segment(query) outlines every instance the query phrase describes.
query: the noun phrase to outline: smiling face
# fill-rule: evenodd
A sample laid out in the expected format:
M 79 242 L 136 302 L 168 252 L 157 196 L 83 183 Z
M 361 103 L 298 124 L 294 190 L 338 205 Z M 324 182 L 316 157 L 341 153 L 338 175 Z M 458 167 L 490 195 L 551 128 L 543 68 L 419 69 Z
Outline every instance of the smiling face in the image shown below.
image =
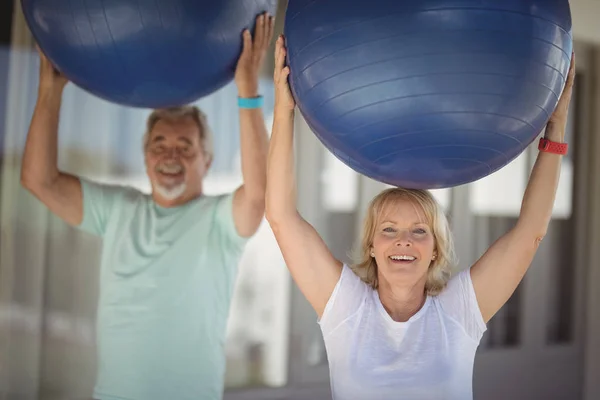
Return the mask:
M 445 288 L 456 264 L 456 260 L 450 226 L 443 210 L 430 192 L 426 190 L 399 188 L 385 189 L 372 199 L 368 206 L 363 225 L 359 250 L 356 261 L 352 264 L 353 271 L 373 289 L 378 289 L 381 283 L 389 288 L 400 287 L 415 289 L 417 285 L 423 284 L 427 295 L 436 296 Z
M 412 286 L 421 282 L 425 285 L 429 268 L 436 255 L 435 248 L 435 240 L 430 221 L 427 220 L 424 212 L 420 206 L 406 199 L 401 199 L 387 205 L 375 223 L 371 251 L 377 263 L 379 281 L 386 281 L 393 286 Z
M 176 119 L 160 119 L 153 126 L 149 134 L 145 150 L 145 156 L 146 170 L 152 186 L 154 197 L 159 204 L 167 206 L 179 204 L 197 196 L 202 192 L 202 181 L 210 165 L 210 156 L 204 151 L 199 124 L 190 116 Z

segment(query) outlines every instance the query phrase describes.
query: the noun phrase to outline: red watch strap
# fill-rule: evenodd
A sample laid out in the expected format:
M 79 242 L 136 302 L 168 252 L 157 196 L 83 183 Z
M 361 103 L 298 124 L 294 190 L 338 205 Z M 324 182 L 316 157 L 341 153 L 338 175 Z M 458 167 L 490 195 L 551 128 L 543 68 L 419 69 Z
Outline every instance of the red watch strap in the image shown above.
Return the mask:
M 557 154 L 566 155 L 568 151 L 568 143 L 562 143 L 551 141 L 545 138 L 540 138 L 538 149 L 541 151 L 546 152 Z

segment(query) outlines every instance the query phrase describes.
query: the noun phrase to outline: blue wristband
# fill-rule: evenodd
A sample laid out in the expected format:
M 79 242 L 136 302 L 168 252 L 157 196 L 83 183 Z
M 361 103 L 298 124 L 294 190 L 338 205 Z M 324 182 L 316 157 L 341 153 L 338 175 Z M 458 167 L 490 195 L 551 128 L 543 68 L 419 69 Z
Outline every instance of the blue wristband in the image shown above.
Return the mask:
M 247 109 L 254 109 L 259 108 L 263 106 L 264 100 L 262 96 L 257 96 L 259 97 L 249 98 L 244 98 L 238 97 L 238 105 L 240 108 Z

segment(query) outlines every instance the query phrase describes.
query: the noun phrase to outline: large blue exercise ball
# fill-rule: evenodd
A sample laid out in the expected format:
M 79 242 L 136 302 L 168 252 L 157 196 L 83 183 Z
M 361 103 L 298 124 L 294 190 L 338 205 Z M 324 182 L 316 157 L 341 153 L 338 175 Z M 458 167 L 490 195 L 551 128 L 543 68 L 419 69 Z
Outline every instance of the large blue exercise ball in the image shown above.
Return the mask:
M 21 0 L 22 9 L 33 36 L 50 61 L 77 86 L 107 101 L 133 107 L 161 108 L 189 103 L 216 91 L 233 80 L 236 65 L 242 49 L 242 33 L 244 28 L 253 29 L 257 15 L 266 11 L 275 16 L 277 0 Z
M 381 0 L 359 1 L 337 0 L 289 0 L 285 25 L 291 88 L 299 109 L 309 126 L 328 150 L 357 172 L 390 185 L 426 189 L 451 187 L 475 181 L 500 169 L 522 153 L 543 129 L 554 109 L 563 90 L 572 54 L 571 16 L 568 0 Z

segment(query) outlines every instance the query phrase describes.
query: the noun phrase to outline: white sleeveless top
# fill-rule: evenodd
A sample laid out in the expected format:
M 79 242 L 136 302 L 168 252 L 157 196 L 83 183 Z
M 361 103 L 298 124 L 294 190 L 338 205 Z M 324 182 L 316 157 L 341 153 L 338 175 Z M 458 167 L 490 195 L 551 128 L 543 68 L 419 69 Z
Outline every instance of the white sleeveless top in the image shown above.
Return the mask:
M 333 400 L 386 400 L 397 399 L 422 400 L 472 400 L 472 381 L 475 353 L 486 327 L 476 300 L 469 269 L 462 271 L 452 278 L 446 288 L 439 296 L 433 297 L 428 296 L 422 308 L 406 322 L 396 322 L 388 314 L 381 303 L 377 292 L 364 283 L 348 266 L 344 265 L 341 276 L 327 304 L 319 323 L 324 339 L 329 365 Z

